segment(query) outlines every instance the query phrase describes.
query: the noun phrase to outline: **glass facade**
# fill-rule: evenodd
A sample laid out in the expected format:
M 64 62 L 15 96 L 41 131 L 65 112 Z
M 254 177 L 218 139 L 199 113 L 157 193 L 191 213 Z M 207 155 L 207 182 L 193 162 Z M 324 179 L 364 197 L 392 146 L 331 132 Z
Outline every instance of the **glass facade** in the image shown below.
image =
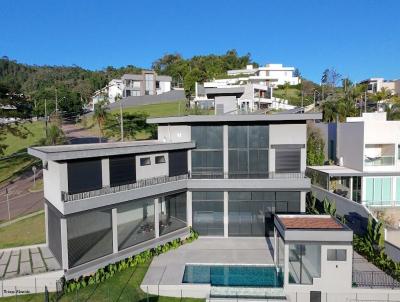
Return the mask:
M 368 205 L 391 205 L 392 201 L 392 177 L 367 177 L 366 180 L 366 197 L 365 199 Z
M 313 278 L 321 277 L 321 249 L 320 245 L 296 244 L 289 244 L 289 283 L 296 284 L 313 284 Z
M 269 132 L 268 126 L 262 125 L 255 125 L 251 126 L 241 125 L 236 126 L 229 126 L 228 131 L 229 164 L 229 178 L 264 178 L 268 177 L 268 160 Z
M 117 207 L 118 235 L 118 249 L 121 250 L 135 245 L 142 242 L 155 238 L 155 221 L 154 198 L 147 198 L 149 199 L 136 200 L 126 203 Z
M 278 213 L 300 213 L 300 192 L 259 192 L 229 192 L 229 204 L 228 208 L 229 224 L 228 230 L 229 236 L 272 236 L 274 227 L 273 218 L 273 214 Z
M 192 192 L 192 214 L 193 226 L 194 230 L 198 232 L 201 236 L 224 236 L 224 192 Z
M 282 275 L 284 275 L 285 267 L 285 244 L 283 239 L 279 232 L 277 232 L 277 242 L 278 240 L 277 249 L 277 266 L 280 270 L 281 273 L 282 271 Z
M 186 205 L 187 201 L 186 196 L 186 192 L 180 193 L 166 196 L 160 200 L 159 211 L 160 209 L 159 218 L 159 232 L 160 236 L 164 235 L 187 226 L 186 209 Z
M 107 210 L 98 210 L 86 212 L 82 214 L 72 216 L 67 218 L 68 257 L 69 267 L 73 267 L 107 255 L 113 253 L 112 222 L 111 208 Z
M 191 129 L 192 140 L 196 141 L 196 149 L 192 150 L 192 177 L 195 178 L 197 177 L 223 178 L 223 126 L 192 126 Z

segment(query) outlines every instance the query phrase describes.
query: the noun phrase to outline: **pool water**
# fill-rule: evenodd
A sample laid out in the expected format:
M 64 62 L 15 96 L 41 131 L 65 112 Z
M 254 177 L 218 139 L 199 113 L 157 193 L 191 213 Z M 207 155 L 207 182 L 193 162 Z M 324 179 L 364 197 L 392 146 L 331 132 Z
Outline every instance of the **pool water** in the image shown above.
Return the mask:
M 256 266 L 216 265 L 187 265 L 186 264 L 182 283 L 210 284 L 213 286 L 260 287 L 282 287 L 283 283 L 283 273 L 277 273 L 276 268 L 272 266 Z

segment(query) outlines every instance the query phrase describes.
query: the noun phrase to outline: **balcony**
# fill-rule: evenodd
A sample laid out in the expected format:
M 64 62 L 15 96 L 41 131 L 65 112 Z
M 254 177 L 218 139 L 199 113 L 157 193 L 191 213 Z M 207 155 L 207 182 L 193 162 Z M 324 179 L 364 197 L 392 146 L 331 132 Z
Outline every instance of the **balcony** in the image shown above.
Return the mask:
M 101 189 L 86 192 L 71 194 L 67 192 L 61 192 L 61 199 L 63 202 L 67 202 L 96 197 L 104 195 L 122 192 L 161 184 L 188 179 L 188 174 L 182 174 L 184 175 L 172 176 L 162 176 L 151 178 L 138 180 L 137 182 L 129 184 L 111 187 L 105 187 Z
M 393 156 L 387 156 L 371 157 L 365 156 L 364 161 L 365 165 L 368 166 L 393 166 L 395 163 L 395 157 Z
M 209 172 L 203 171 L 205 172 L 193 172 L 190 176 L 191 179 L 302 179 L 306 178 L 305 173 L 301 172 L 280 173 L 278 172 L 264 172 L 266 173 L 258 172 L 230 172 L 226 173 L 222 172 Z

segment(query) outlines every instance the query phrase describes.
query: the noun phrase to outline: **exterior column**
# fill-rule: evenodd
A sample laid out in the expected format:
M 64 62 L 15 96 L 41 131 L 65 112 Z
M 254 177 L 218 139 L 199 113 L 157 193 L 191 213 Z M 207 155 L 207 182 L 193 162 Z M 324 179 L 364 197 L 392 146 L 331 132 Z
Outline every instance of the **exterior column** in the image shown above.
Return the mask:
M 109 187 L 110 185 L 110 175 L 109 162 L 109 158 L 104 158 L 101 160 L 102 172 L 102 186 L 105 187 Z
M 187 199 L 187 226 L 192 227 L 192 193 L 191 191 L 187 191 L 187 195 L 186 193 Z
M 300 211 L 301 213 L 305 213 L 306 211 L 306 192 L 300 192 Z
M 67 270 L 68 268 L 68 246 L 67 227 L 67 219 L 65 218 L 60 218 L 61 232 L 61 243 L 62 257 L 62 261 L 61 265 L 63 270 Z
M 285 241 L 284 246 L 284 281 L 284 287 L 286 287 L 289 283 L 289 246 Z
M 224 191 L 224 237 L 226 237 L 227 239 L 229 233 L 228 229 L 229 223 L 228 208 L 228 204 L 229 196 L 227 191 Z
M 349 187 L 350 185 L 349 192 L 349 199 L 352 200 L 353 200 L 353 177 L 350 177 Z
M 154 206 L 155 216 L 154 214 L 155 219 L 154 223 L 155 233 L 155 237 L 158 238 L 159 238 L 159 215 L 160 211 L 159 198 L 155 198 L 154 201 Z
M 114 208 L 112 210 L 112 224 L 113 242 L 113 253 L 118 253 L 118 227 L 117 214 L 117 210 L 118 209 Z
M 49 243 L 49 230 L 48 232 L 49 228 L 48 215 L 48 206 L 46 202 L 44 202 L 44 206 L 45 220 L 45 226 L 46 240 L 46 244 L 48 247 Z
M 229 157 L 228 146 L 228 125 L 223 125 L 223 166 L 224 178 L 228 178 L 229 166 L 229 160 L 228 155 Z
M 277 231 L 275 225 L 274 227 L 274 256 L 273 254 L 274 258 L 274 260 L 275 266 L 277 263 L 277 249 L 278 245 L 277 238 Z
M 189 178 L 191 178 L 192 164 L 192 160 L 191 162 L 192 156 L 192 151 L 190 150 L 186 151 L 188 152 L 187 155 L 187 160 L 188 174 Z

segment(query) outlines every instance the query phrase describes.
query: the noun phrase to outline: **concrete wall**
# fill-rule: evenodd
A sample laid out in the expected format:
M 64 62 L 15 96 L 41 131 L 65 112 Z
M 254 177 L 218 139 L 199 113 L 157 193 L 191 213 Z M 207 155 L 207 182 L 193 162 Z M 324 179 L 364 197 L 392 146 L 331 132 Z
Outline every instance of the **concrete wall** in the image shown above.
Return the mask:
M 44 196 L 50 202 L 62 213 L 64 209 L 64 204 L 61 200 L 61 191 L 68 192 L 68 188 L 67 163 L 61 163 L 50 161 L 48 163 L 47 169 L 43 169 Z
M 337 146 L 337 158 L 343 157 L 343 162 L 344 166 L 354 169 L 362 171 L 364 164 L 364 125 L 363 121 L 358 123 L 344 123 L 338 124 L 337 131 L 338 131 Z
M 215 113 L 217 114 L 221 114 L 231 112 L 236 110 L 237 108 L 237 98 L 234 96 L 215 96 Z M 219 112 L 219 106 L 223 106 L 222 108 L 222 112 Z
M 168 153 L 158 153 L 156 154 L 146 154 L 135 156 L 136 164 L 136 180 L 151 178 L 161 176 L 167 176 L 169 172 L 169 166 Z M 140 159 L 143 158 L 150 158 L 151 164 L 149 165 L 141 166 L 140 163 Z M 165 158 L 165 163 L 156 164 L 155 161 L 155 157 L 158 156 L 164 156 Z

